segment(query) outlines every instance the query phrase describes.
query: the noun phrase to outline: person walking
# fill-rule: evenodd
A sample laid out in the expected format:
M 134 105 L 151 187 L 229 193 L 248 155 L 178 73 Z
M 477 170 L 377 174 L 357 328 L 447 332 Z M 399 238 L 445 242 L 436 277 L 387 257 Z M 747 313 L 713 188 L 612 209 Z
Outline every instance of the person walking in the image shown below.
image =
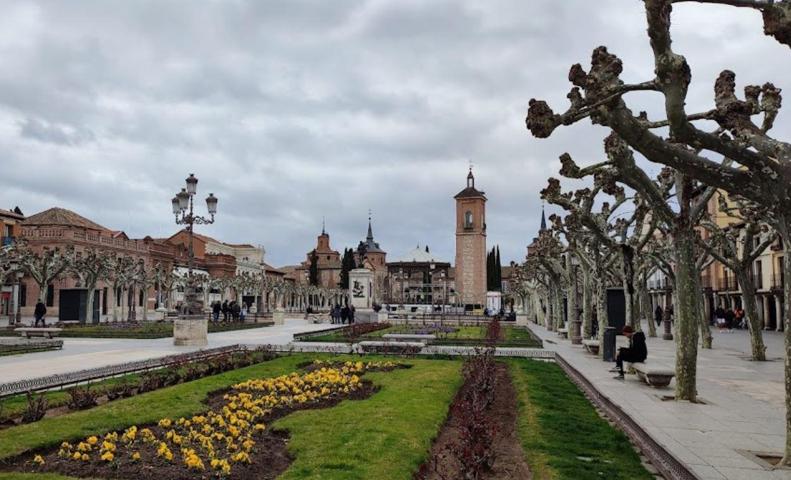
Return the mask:
M 229 312 L 228 299 L 224 300 L 221 306 L 221 311 L 223 315 L 223 320 L 224 322 L 228 322 L 229 316 Z
M 349 323 L 352 324 L 355 322 L 355 314 L 356 310 L 354 306 L 352 304 L 349 309 Z
M 340 314 L 341 318 L 341 323 L 343 324 L 347 323 L 347 321 L 349 318 L 350 311 L 348 306 L 343 306 L 345 307 L 341 308 Z
M 735 316 L 734 321 L 735 328 L 742 329 L 746 328 L 745 313 L 741 307 L 737 307 L 734 311 Z
M 221 313 L 221 306 L 219 301 L 215 301 L 212 305 L 212 308 L 213 320 L 215 323 L 218 322 L 220 313 Z
M 243 324 L 244 323 L 248 310 L 247 304 L 243 301 L 240 310 L 240 320 Z
M 235 322 L 239 320 L 241 309 L 240 305 L 235 301 L 233 301 L 231 305 L 232 311 L 233 319 Z
M 46 306 L 40 300 L 35 304 L 34 315 L 35 320 L 34 327 L 38 327 L 40 322 L 42 327 L 46 327 L 46 324 L 44 318 L 47 312 Z
M 662 320 L 664 312 L 661 306 L 657 305 L 655 310 L 654 313 L 654 317 L 656 325 L 660 327 Z
M 623 362 L 637 363 L 645 361 L 647 357 L 647 347 L 644 333 L 640 331 L 635 332 L 631 326 L 627 325 L 623 328 L 622 332 L 629 340 L 629 347 L 625 348 L 620 348 L 616 358 L 616 367 L 609 372 L 618 372 L 616 379 L 623 380 L 624 378 Z
M 337 324 L 340 323 L 341 319 L 341 308 L 339 304 L 336 304 L 333 309 L 331 314 L 332 322 L 333 324 Z
M 721 303 L 715 310 L 714 315 L 715 319 L 715 323 L 721 333 L 725 327 L 725 311 Z

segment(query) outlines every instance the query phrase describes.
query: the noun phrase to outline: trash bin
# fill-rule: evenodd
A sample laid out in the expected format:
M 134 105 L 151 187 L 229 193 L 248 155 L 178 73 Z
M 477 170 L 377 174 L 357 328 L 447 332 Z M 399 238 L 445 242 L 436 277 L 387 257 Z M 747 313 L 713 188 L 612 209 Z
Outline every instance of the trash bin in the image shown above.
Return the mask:
M 603 361 L 608 362 L 615 362 L 616 335 L 616 327 L 609 326 L 605 328 L 603 339 Z

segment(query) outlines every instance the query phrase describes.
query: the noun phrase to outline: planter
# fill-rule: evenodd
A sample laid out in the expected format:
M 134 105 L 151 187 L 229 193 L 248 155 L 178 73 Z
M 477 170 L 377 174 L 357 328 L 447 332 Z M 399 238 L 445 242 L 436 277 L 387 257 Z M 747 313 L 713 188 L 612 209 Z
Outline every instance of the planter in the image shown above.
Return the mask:
M 202 315 L 188 316 L 180 317 L 174 321 L 174 329 L 173 331 L 174 345 L 179 346 L 206 346 L 208 343 L 208 320 Z

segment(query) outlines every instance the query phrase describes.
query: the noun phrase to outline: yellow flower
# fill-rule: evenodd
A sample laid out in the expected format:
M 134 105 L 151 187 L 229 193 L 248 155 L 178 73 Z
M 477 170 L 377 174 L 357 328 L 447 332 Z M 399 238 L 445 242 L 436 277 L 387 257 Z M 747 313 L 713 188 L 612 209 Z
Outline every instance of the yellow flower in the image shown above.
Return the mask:
M 112 452 L 108 451 L 101 456 L 101 460 L 103 460 L 107 462 L 111 462 L 114 458 L 114 454 Z
M 98 441 L 98 438 L 95 436 L 91 436 L 86 439 L 87 443 L 91 445 L 96 445 Z
M 33 462 L 39 465 L 43 465 L 45 462 L 42 456 L 40 455 L 35 455 L 34 459 L 33 457 Z
M 172 425 L 172 421 L 170 419 L 166 418 L 162 419 L 158 422 L 158 424 L 159 426 L 163 428 L 168 428 Z
M 74 452 L 73 456 L 72 454 L 72 459 L 75 460 L 81 460 L 82 456 L 83 455 L 78 452 Z
M 141 457 L 141 456 L 139 452 L 134 452 L 131 457 L 133 461 L 139 461 Z
M 90 458 L 89 455 L 86 454 L 82 454 L 81 460 L 86 462 L 89 461 Z

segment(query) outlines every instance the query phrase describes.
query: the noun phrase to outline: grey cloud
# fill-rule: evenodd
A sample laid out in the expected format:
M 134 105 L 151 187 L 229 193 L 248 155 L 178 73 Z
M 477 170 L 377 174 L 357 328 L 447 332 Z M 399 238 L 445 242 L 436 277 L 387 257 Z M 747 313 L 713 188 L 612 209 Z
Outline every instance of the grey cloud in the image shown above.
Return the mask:
M 198 5 L 187 0 L 124 2 L 39 0 L 5 10 L 0 26 L 0 133 L 3 173 L 0 177 L 0 205 L 20 205 L 28 214 L 55 205 L 71 208 L 109 227 L 126 230 L 131 236 L 167 236 L 177 229 L 169 213 L 169 201 L 189 171 L 198 174 L 201 197 L 211 191 L 220 198 L 218 222 L 202 231 L 226 240 L 265 244 L 271 264 L 300 262 L 320 231 L 321 217 L 326 216 L 334 247 L 354 246 L 365 233 L 368 207 L 373 209 L 376 238 L 393 257 L 426 242 L 441 258 L 454 259 L 453 195 L 463 187 L 468 161 L 473 160 L 478 184 L 489 194 L 489 244 L 500 244 L 503 260 L 520 259 L 537 229 L 541 203 L 537 193 L 558 170 L 558 155 L 568 151 L 582 164 L 601 160 L 605 129 L 584 124 L 562 129 L 547 140 L 532 139 L 523 126 L 528 99 L 544 98 L 559 109 L 566 105 L 568 67 L 576 61 L 586 65 L 595 46 L 606 45 L 623 59 L 626 79 L 637 81 L 648 79 L 653 69 L 640 2 L 572 0 L 517 1 L 323 0 L 205 2 Z M 710 107 L 712 82 L 722 68 L 733 68 L 740 82 L 774 81 L 781 88 L 791 69 L 791 55 L 761 33 L 760 17 L 746 12 L 689 3 L 674 10 L 674 47 L 688 58 L 693 70 L 691 109 Z M 655 95 L 633 95 L 630 105 L 658 117 L 662 107 Z M 781 114 L 776 128 L 788 130 L 787 115 Z

